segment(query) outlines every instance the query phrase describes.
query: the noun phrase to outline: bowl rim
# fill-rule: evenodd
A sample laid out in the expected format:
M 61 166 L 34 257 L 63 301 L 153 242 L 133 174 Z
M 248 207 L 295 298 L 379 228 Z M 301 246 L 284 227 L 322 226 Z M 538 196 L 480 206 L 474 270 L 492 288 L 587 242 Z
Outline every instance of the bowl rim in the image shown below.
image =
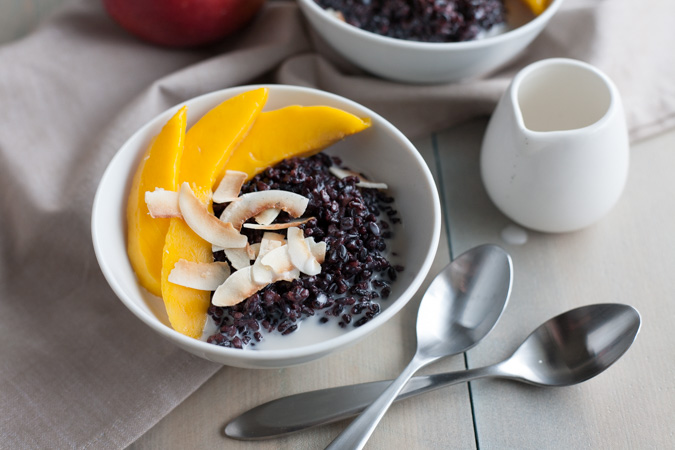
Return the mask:
M 374 43 L 378 43 L 395 47 L 401 50 L 432 51 L 441 52 L 451 50 L 465 50 L 486 47 L 498 41 L 509 41 L 517 38 L 544 24 L 552 17 L 562 4 L 563 0 L 552 0 L 543 12 L 526 23 L 516 28 L 503 33 L 475 40 L 456 42 L 424 42 L 407 40 L 384 36 L 369 31 L 363 30 L 338 19 L 312 0 L 297 0 L 301 5 L 305 5 L 311 12 L 325 21 L 347 33 L 352 33 Z
M 257 84 L 232 87 L 210 92 L 188 99 L 173 106 L 154 116 L 125 140 L 109 162 L 100 180 L 94 197 L 91 216 L 91 226 L 92 240 L 96 258 L 106 280 L 116 295 L 129 310 L 144 323 L 164 337 L 185 348 L 190 348 L 207 359 L 209 354 L 215 354 L 227 359 L 251 362 L 277 360 L 296 360 L 319 354 L 314 360 L 355 343 L 385 323 L 405 306 L 419 289 L 429 272 L 439 246 L 441 227 L 441 215 L 440 198 L 431 172 L 421 155 L 405 135 L 379 114 L 360 104 L 341 96 L 317 89 L 299 86 L 276 84 Z M 256 89 L 266 86 L 270 91 L 299 92 L 328 98 L 363 112 L 369 116 L 373 123 L 384 127 L 386 131 L 399 140 L 417 162 L 424 175 L 425 183 L 432 195 L 433 232 L 429 248 L 416 275 L 395 301 L 374 318 L 362 326 L 324 341 L 287 349 L 245 350 L 222 347 L 184 335 L 165 325 L 154 315 L 143 310 L 133 298 L 129 298 L 116 276 L 104 252 L 102 242 L 105 237 L 100 234 L 104 225 L 100 216 L 103 208 L 101 198 L 114 175 L 113 170 L 123 155 L 134 150 L 133 141 L 149 132 L 153 128 L 166 116 L 176 111 L 182 106 L 217 98 L 221 101 L 248 90 Z M 135 151 L 138 155 L 143 150 L 136 147 Z M 126 187 L 130 181 L 127 174 Z M 122 225 L 127 226 L 125 217 Z

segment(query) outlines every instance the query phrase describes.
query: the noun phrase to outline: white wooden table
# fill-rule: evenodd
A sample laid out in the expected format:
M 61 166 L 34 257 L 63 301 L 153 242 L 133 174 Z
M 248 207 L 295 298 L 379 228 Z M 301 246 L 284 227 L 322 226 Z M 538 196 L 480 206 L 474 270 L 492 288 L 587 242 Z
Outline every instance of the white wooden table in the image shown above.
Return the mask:
M 581 232 L 557 235 L 530 232 L 524 245 L 510 245 L 500 235 L 512 223 L 499 212 L 487 197 L 479 177 L 478 154 L 486 120 L 477 120 L 415 142 L 434 174 L 442 197 L 445 217 L 441 243 L 432 273 L 441 269 L 451 258 L 476 245 L 490 242 L 503 246 L 513 257 L 515 272 L 513 295 L 504 316 L 491 335 L 466 355 L 449 358 L 422 370 L 424 374 L 491 364 L 509 355 L 527 334 L 548 318 L 575 307 L 596 302 L 621 302 L 636 306 L 643 318 L 642 330 L 630 351 L 604 374 L 576 387 L 543 389 L 500 380 L 483 380 L 448 388 L 392 406 L 366 447 L 373 449 L 577 449 L 675 449 L 675 151 L 675 130 L 632 146 L 630 176 L 622 200 L 604 220 Z M 129 448 L 185 449 L 190 448 L 273 449 L 323 448 L 345 427 L 344 422 L 267 442 L 238 442 L 223 437 L 222 428 L 229 419 L 264 401 L 308 390 L 395 377 L 414 353 L 414 324 L 419 295 L 395 319 L 362 342 L 345 351 L 304 366 L 281 370 L 255 371 L 225 367 Z M 3 0 L 0 4 L 0 44 L 21 36 L 62 0 Z

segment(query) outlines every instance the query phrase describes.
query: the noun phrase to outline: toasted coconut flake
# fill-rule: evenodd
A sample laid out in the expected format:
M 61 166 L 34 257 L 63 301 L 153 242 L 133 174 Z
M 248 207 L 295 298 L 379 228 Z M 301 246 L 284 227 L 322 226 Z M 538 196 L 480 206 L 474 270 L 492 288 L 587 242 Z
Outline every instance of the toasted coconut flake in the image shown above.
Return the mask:
M 294 267 L 289 258 L 287 245 L 283 245 L 267 253 L 264 257 L 258 258 L 253 265 L 236 271 L 217 289 L 212 298 L 213 306 L 232 306 L 241 302 L 269 284 L 282 280 L 292 281 L 300 277 L 300 271 Z
M 384 190 L 388 189 L 388 185 L 384 183 L 372 182 L 363 180 L 356 183 L 356 186 L 363 188 L 367 188 L 374 189 Z
M 270 208 L 258 214 L 254 218 L 257 223 L 261 225 L 269 225 L 274 221 L 281 211 L 280 209 Z
M 327 12 L 332 15 L 339 20 L 343 22 L 346 22 L 343 14 L 341 11 L 335 10 L 331 8 L 327 8 L 326 11 Z
M 252 279 L 257 283 L 266 285 L 272 282 L 274 275 L 272 268 L 263 264 L 262 260 L 268 253 L 285 245 L 284 237 L 276 233 L 265 233 L 260 243 L 260 249 L 257 257 L 253 265 L 252 274 Z
M 368 180 L 357 172 L 352 171 L 340 168 L 335 166 L 331 166 L 329 170 L 332 174 L 341 179 L 345 178 L 349 176 L 353 176 L 357 177 L 360 181 L 356 183 L 356 186 L 364 188 L 381 189 L 388 189 L 387 184 L 374 182 Z
M 290 282 L 296 279 L 300 278 L 300 271 L 296 268 L 292 268 L 290 271 L 284 272 L 278 275 L 273 281 L 273 282 L 280 281 L 288 281 Z
M 285 245 L 284 239 L 280 240 L 273 238 L 271 239 L 266 236 L 269 234 L 275 234 L 273 233 L 265 233 L 262 239 L 260 244 L 260 248 L 258 256 L 258 259 L 260 259 L 268 253 L 273 250 L 284 245 Z
M 259 260 L 261 264 L 271 269 L 276 277 L 284 273 L 292 271 L 294 268 L 288 252 L 288 245 L 284 245 L 270 251 L 261 258 Z
M 168 282 L 195 289 L 209 291 L 215 291 L 230 275 L 230 269 L 228 264 L 224 262 L 203 263 L 184 260 L 180 259 L 174 266 L 168 277 Z
M 262 264 L 262 258 L 258 258 L 251 267 L 253 268 L 251 274 L 253 282 L 262 287 L 266 286 L 274 282 L 275 278 L 279 275 L 275 273 L 272 267 Z M 279 256 L 283 262 L 283 252 L 277 256 Z
M 159 218 L 182 217 L 180 211 L 178 204 L 178 193 L 174 191 L 169 191 L 161 188 L 157 188 L 153 191 L 145 191 L 145 201 L 151 217 L 154 218 Z
M 217 203 L 222 203 L 231 202 L 237 200 L 242 187 L 247 177 L 246 173 L 238 171 L 227 170 L 223 178 L 216 189 L 213 193 L 213 201 Z
M 250 253 L 252 256 L 251 260 L 252 259 L 253 260 L 257 259 L 258 256 L 260 251 L 261 243 L 255 243 L 249 245 Z
M 288 253 L 293 266 L 302 272 L 308 275 L 318 275 L 321 271 L 321 267 L 318 261 L 312 254 L 307 241 L 305 240 L 303 231 L 296 227 L 288 228 L 287 234 L 288 244 Z
M 219 220 L 207 210 L 206 206 L 200 202 L 194 194 L 188 183 L 183 183 L 180 189 L 178 199 L 179 207 L 185 221 L 192 230 L 203 239 L 215 246 L 225 248 L 245 248 L 248 242 L 246 236 L 240 234 L 238 229 L 236 229 L 229 223 L 223 222 Z
M 232 224 L 236 230 L 240 231 L 242 226 L 246 220 L 259 214 L 268 209 L 281 209 L 287 212 L 293 217 L 300 217 L 304 212 L 308 204 L 308 198 L 292 192 L 277 190 L 268 190 L 244 194 L 239 197 L 238 201 L 229 204 L 225 209 L 220 217 L 221 221 Z
M 240 270 L 244 268 L 249 267 L 251 259 L 247 248 L 238 248 L 236 249 L 224 249 L 225 254 L 228 259 L 232 265 L 236 270 Z
M 304 224 L 315 218 L 310 216 L 309 218 L 305 218 L 292 220 L 286 223 L 277 223 L 266 225 L 259 224 L 245 223 L 243 225 L 244 228 L 252 229 L 265 230 L 278 230 L 285 229 L 299 225 Z
M 257 259 L 251 267 L 251 276 L 252 280 L 256 285 L 261 286 L 265 286 L 272 283 L 274 278 L 274 273 L 270 267 L 266 266 L 260 262 L 260 259 Z
M 325 257 L 327 248 L 326 242 L 320 242 L 316 243 L 312 237 L 306 238 L 308 245 L 309 245 L 310 251 L 316 260 L 321 264 L 325 261 Z
M 233 272 L 216 290 L 212 298 L 212 304 L 216 306 L 224 307 L 236 305 L 258 291 L 261 287 L 253 282 L 251 278 L 251 266 Z
M 246 249 L 249 260 L 255 260 L 257 256 L 257 251 L 254 250 L 251 246 L 252 245 L 247 244 L 247 247 L 244 249 Z
M 270 240 L 276 240 L 285 243 L 286 239 L 285 236 L 279 233 L 269 232 L 264 232 L 263 235 L 262 239 L 265 240 L 265 239 Z

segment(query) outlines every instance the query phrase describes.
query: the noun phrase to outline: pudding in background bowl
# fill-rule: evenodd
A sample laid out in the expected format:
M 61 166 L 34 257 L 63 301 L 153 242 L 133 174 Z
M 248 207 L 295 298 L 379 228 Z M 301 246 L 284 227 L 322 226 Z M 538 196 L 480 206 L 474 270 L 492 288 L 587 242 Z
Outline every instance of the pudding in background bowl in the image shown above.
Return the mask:
M 340 157 L 345 166 L 365 174 L 371 179 L 389 184 L 388 194 L 396 199 L 396 208 L 402 222 L 391 245 L 397 256 L 396 263 L 406 266 L 391 287 L 389 298 L 381 302 L 382 312 L 359 328 L 347 327 L 329 335 L 311 335 L 300 327 L 285 344 L 280 335 L 276 345 L 263 349 L 238 349 L 221 347 L 182 335 L 171 328 L 161 299 L 152 295 L 139 285 L 126 252 L 126 234 L 125 209 L 132 178 L 138 163 L 152 139 L 172 115 L 183 105 L 188 106 L 188 127 L 209 110 L 225 100 L 255 87 L 232 88 L 195 98 L 162 113 L 139 130 L 124 144 L 110 163 L 100 182 L 92 213 L 92 235 L 98 261 L 107 280 L 122 302 L 148 326 L 180 347 L 206 359 L 223 364 L 251 368 L 275 368 L 308 362 L 354 343 L 387 321 L 407 303 L 419 287 L 428 272 L 437 248 L 440 230 L 440 204 L 431 174 L 414 146 L 396 129 L 379 115 L 349 100 L 324 92 L 299 87 L 270 85 L 266 111 L 290 105 L 323 105 L 335 107 L 372 121 L 371 127 L 326 149 L 324 153 Z
M 352 63 L 375 75 L 399 82 L 424 84 L 452 82 L 484 75 L 499 68 L 513 59 L 536 38 L 559 8 L 563 0 L 552 0 L 542 13 L 535 16 L 521 0 L 505 0 L 506 12 L 506 24 L 493 27 L 483 33 L 485 37 L 461 42 L 423 42 L 393 38 L 360 29 L 339 19 L 334 12 L 325 10 L 313 0 L 298 0 L 300 8 L 314 30 L 334 49 Z

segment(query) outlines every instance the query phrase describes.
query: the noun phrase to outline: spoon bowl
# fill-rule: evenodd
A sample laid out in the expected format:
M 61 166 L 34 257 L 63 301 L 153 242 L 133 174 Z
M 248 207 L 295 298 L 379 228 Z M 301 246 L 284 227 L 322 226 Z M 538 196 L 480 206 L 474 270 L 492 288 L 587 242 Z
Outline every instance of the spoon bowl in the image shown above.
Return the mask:
M 465 252 L 454 260 L 436 276 L 425 293 L 419 308 L 416 327 L 417 339 L 417 352 L 427 358 L 432 360 L 466 351 L 476 345 L 493 329 L 500 317 L 509 298 L 512 281 L 512 264 L 510 256 L 502 249 L 493 245 L 482 245 Z
M 639 330 L 641 322 L 639 314 L 632 306 L 618 304 L 598 304 L 572 310 L 551 319 L 532 332 L 508 360 L 496 366 L 508 374 L 521 381 L 540 386 L 568 386 L 585 381 L 601 373 L 622 356 L 632 344 Z
M 550 319 L 532 332 L 510 358 L 493 366 L 446 373 L 414 377 L 402 390 L 396 401 L 444 387 L 479 378 L 491 377 L 506 378 L 535 385 L 556 387 L 574 385 L 585 381 L 603 372 L 613 364 L 630 348 L 638 333 L 641 323 L 640 315 L 633 307 L 621 304 L 594 304 L 574 309 Z M 225 434 L 229 437 L 242 440 L 259 440 L 281 436 L 316 426 L 341 420 L 355 415 L 362 411 L 383 393 L 390 384 L 390 380 L 345 386 L 308 392 L 282 398 L 257 406 L 236 418 L 225 427 Z

